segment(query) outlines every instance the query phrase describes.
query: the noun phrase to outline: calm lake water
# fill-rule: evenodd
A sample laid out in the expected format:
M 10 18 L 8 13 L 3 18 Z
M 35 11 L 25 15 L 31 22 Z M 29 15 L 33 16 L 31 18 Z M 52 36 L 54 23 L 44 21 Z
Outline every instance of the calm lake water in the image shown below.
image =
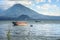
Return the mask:
M 47 21 L 43 22 L 45 21 L 38 22 L 30 21 L 25 21 L 29 24 L 26 26 L 13 26 L 12 21 L 0 21 L 0 40 L 8 40 L 8 38 L 7 34 L 10 34 L 9 35 L 10 40 L 60 40 L 60 23 L 57 23 L 59 22 L 60 22 L 60 21 L 57 22 L 56 20 L 56 22 L 50 21 L 51 22 Z M 30 26 L 33 25 L 32 27 Z M 8 33 L 8 32 L 9 32 L 10 33 Z

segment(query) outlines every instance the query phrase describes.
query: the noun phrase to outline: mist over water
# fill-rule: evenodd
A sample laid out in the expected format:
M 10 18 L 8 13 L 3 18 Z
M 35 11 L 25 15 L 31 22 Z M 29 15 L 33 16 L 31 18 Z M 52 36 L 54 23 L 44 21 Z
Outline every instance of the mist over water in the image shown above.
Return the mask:
M 18 37 L 18 40 L 41 40 L 39 39 L 43 40 L 47 39 L 48 40 L 55 40 L 59 39 L 60 35 L 60 22 L 59 24 L 55 23 L 51 24 L 53 23 L 43 23 L 37 22 L 39 23 L 32 22 L 28 22 L 28 25 L 26 26 L 13 26 L 12 21 L 0 21 L 0 38 L 1 40 L 5 40 L 6 39 L 7 40 L 7 36 L 9 29 L 10 31 L 10 39 L 13 40 L 17 40 Z M 32 27 L 30 26 L 33 25 Z

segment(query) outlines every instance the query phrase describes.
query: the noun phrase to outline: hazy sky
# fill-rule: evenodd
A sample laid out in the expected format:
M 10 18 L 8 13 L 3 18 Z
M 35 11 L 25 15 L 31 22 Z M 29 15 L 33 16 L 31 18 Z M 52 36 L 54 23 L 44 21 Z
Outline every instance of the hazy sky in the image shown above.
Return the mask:
M 20 0 L 16 1 L 18 0 L 13 1 L 5 0 L 0 0 L 0 9 L 2 9 L 6 10 L 12 6 L 17 3 L 19 3 L 26 6 L 27 7 L 31 8 L 32 9 L 40 14 L 48 15 L 53 16 L 60 16 L 60 0 Z

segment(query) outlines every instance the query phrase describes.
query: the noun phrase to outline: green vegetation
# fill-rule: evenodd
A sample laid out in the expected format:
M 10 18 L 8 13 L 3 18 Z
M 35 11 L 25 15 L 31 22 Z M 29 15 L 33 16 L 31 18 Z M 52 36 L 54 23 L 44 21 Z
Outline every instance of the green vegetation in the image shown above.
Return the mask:
M 7 37 L 8 40 L 10 40 L 10 30 L 8 30 Z

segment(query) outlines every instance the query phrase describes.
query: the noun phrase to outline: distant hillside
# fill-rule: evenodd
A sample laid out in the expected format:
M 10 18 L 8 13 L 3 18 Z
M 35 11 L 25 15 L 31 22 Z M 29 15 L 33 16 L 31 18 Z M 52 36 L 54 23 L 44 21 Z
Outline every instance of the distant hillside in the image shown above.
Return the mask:
M 31 18 L 27 15 L 22 15 L 20 16 L 16 19 L 21 20 L 26 20 L 33 19 Z
M 3 10 L 1 8 L 0 10 L 0 14 L 2 14 Z
M 2 16 L 0 16 L 0 20 L 14 20 L 14 18 Z
M 60 16 L 50 16 L 39 14 L 31 9 L 28 8 L 20 4 L 16 4 L 14 5 L 10 8 L 2 13 L 3 14 L 5 15 L 1 16 L 0 17 L 1 21 L 2 19 L 6 19 L 9 20 L 7 19 L 11 20 L 9 19 L 14 20 L 22 20 L 33 19 L 37 19 L 42 20 L 40 19 L 52 20 L 60 20 Z
M 20 4 L 16 4 L 14 5 L 3 13 L 6 14 L 3 16 L 11 17 L 15 17 L 15 18 L 24 14 L 25 15 L 27 15 L 31 17 L 31 18 L 38 19 L 42 19 L 47 18 L 47 17 L 41 14 L 39 14 L 31 9 L 28 8 Z

